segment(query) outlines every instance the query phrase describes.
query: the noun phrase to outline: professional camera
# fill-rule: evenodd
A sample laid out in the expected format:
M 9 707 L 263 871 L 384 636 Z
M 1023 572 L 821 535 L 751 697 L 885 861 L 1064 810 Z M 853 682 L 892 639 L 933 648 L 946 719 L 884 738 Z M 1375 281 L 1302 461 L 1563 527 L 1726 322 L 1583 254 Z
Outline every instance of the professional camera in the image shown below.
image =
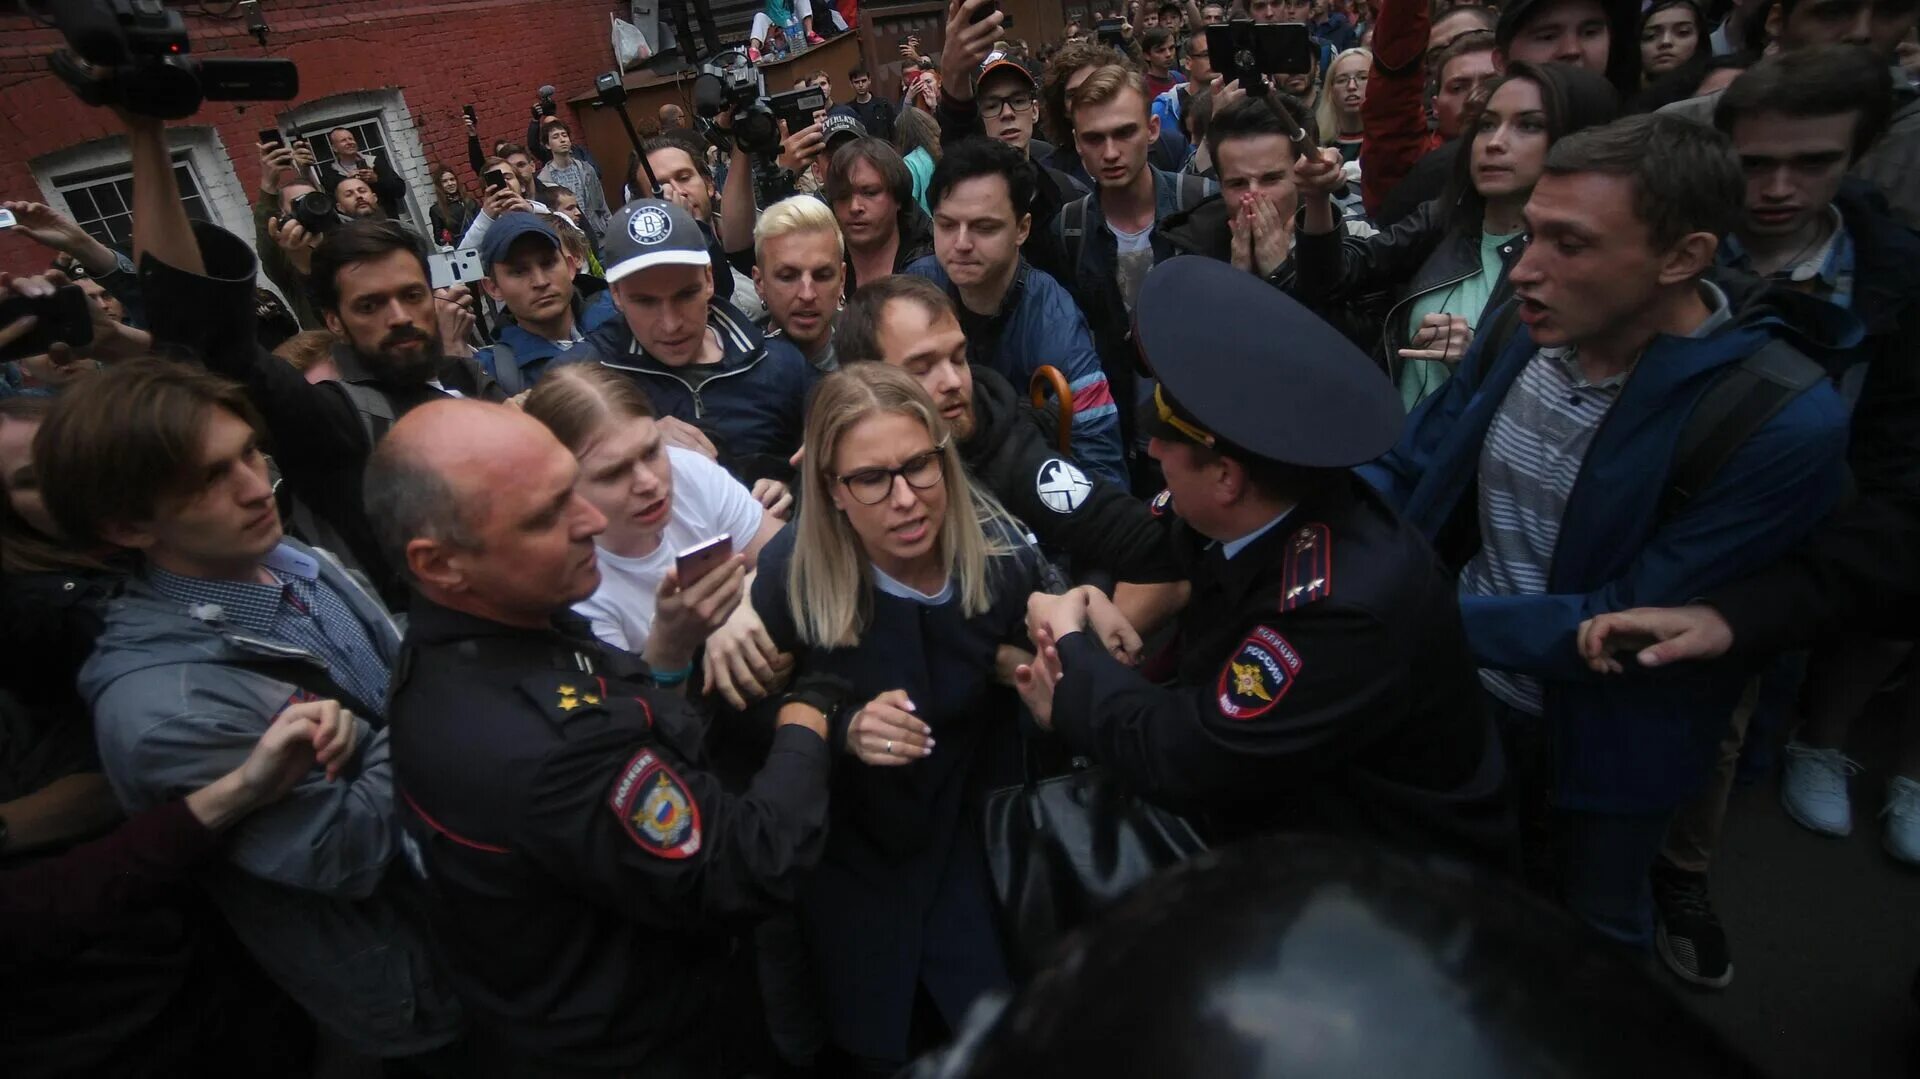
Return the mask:
M 701 69 L 702 73 L 695 79 L 692 92 L 696 113 L 709 120 L 730 109 L 733 117 L 731 137 L 750 153 L 770 156 L 779 153 L 780 138 L 777 120 L 763 98 L 760 73 L 741 49 L 735 48 L 716 53 Z
M 341 223 L 336 208 L 335 200 L 325 193 L 317 190 L 304 194 L 293 200 L 291 209 L 293 217 L 311 237 L 322 235 Z
M 188 55 L 190 44 L 181 17 L 158 0 L 60 0 L 49 5 L 50 14 L 69 46 L 48 58 L 51 68 L 89 106 L 118 106 L 132 112 L 165 119 L 179 119 L 195 114 L 203 101 L 291 100 L 299 91 L 296 65 L 285 59 L 196 59 Z

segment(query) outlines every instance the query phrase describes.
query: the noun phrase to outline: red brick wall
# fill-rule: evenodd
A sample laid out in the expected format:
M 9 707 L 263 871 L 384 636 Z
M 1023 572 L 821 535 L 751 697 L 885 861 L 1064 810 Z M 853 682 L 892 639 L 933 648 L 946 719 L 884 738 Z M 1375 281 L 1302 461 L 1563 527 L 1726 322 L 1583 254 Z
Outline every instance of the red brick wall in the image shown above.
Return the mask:
M 429 160 L 443 160 L 462 168 L 467 156 L 460 105 L 476 103 L 483 143 L 499 138 L 523 139 L 530 106 L 540 85 L 553 84 L 565 115 L 567 98 L 592 91 L 595 75 L 612 68 L 608 14 L 628 5 L 601 0 L 263 0 L 260 6 L 272 29 L 266 51 L 246 32 L 244 20 L 212 18 L 180 2 L 196 56 L 277 56 L 297 62 L 302 92 L 293 102 L 208 103 L 190 123 L 215 126 L 249 195 L 259 181 L 254 134 L 281 112 L 316 99 L 356 90 L 397 89 L 402 93 Z M 28 162 L 41 155 L 119 132 L 111 112 L 85 107 L 47 69 L 45 57 L 60 44 L 59 34 L 18 15 L 0 15 L 0 198 L 44 200 Z M 0 271 L 21 272 L 42 269 L 48 259 L 45 250 L 21 237 L 0 237 Z M 423 177 L 407 177 L 419 189 L 426 187 Z

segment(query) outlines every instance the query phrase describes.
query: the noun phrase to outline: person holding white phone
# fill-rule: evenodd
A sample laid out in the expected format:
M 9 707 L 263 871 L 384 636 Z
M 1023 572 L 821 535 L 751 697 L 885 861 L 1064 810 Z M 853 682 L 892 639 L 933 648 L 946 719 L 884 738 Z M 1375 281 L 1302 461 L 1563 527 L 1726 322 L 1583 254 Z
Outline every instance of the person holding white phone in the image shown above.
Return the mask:
M 578 492 L 608 519 L 607 529 L 595 538 L 602 579 L 597 590 L 573 609 L 589 619 L 596 638 L 645 657 L 659 685 L 688 682 L 704 642 L 707 672 L 702 688 L 716 689 L 737 708 L 765 694 L 784 665 L 749 605 L 741 603 L 759 549 L 781 529 L 793 501 L 783 485 L 762 479 L 751 491 L 702 454 L 670 444 L 644 393 L 630 381 L 597 365 L 572 364 L 553 368 L 526 398 L 525 411 L 548 427 L 581 463 Z M 697 580 L 684 580 L 675 554 L 728 535 L 733 553 Z

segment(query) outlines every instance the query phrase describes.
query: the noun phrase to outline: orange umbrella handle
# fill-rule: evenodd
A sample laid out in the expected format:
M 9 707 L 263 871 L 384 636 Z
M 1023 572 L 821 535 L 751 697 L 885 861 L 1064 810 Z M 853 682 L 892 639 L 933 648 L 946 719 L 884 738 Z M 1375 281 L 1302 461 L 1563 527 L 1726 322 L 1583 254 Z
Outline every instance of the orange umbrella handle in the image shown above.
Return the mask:
M 1048 406 L 1049 390 L 1060 402 L 1056 417 L 1056 441 L 1059 452 L 1071 455 L 1072 427 L 1073 417 L 1072 392 L 1069 382 L 1059 369 L 1050 365 L 1043 365 L 1036 370 L 1030 383 L 1030 399 L 1035 408 L 1045 410 Z

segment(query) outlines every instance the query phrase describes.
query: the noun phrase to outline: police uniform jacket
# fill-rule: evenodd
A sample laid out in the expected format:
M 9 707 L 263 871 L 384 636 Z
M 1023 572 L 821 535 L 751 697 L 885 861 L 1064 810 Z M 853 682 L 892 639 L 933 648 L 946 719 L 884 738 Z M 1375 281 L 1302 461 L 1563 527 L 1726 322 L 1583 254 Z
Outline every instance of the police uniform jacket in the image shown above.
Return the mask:
M 1182 522 L 1175 525 L 1175 550 L 1189 568 L 1194 594 L 1178 622 L 1176 677 L 1164 688 L 1111 658 L 1090 633 L 1069 634 L 1059 645 L 1065 675 L 1055 689 L 1052 723 L 1074 747 L 1117 772 L 1150 799 L 1194 815 L 1202 832 L 1215 841 L 1259 832 L 1307 830 L 1385 840 L 1416 850 L 1441 850 L 1494 863 L 1506 860 L 1510 831 L 1503 799 L 1504 767 L 1463 634 L 1451 583 L 1426 543 L 1359 480 L 1344 474 L 1333 487 L 1305 500 L 1232 559 Z
M 392 696 L 392 739 L 409 857 L 426 880 L 434 929 L 459 988 L 484 1028 L 505 1045 L 495 1057 L 502 1073 L 556 1075 L 607 1072 L 663 1076 L 708 1075 L 723 1032 L 716 1029 L 717 974 L 735 928 L 790 901 L 800 872 L 817 859 L 824 841 L 829 755 L 818 735 L 791 725 L 777 730 L 764 765 L 742 794 L 726 793 L 705 766 L 704 724 L 684 700 L 645 682 L 637 660 L 595 642 L 583 620 L 563 615 L 552 630 L 534 631 L 496 624 L 416 597 Z
M 1029 549 L 991 559 L 993 605 L 986 613 L 968 617 L 957 598 L 929 604 L 871 589 L 871 614 L 858 645 L 847 648 L 812 648 L 801 641 L 787 605 L 787 591 L 795 529 L 785 529 L 762 550 L 752 600 L 776 646 L 796 656 L 796 675 L 834 675 L 844 683 L 846 707 L 833 718 L 833 752 L 844 753 L 846 729 L 859 706 L 888 690 L 905 689 L 936 742 L 933 754 L 910 764 L 883 768 L 849 760 L 835 770 L 828 849 L 801 897 L 802 924 L 824 994 L 824 1008 L 835 1044 L 860 1057 L 905 1061 L 916 985 L 924 985 L 946 1020 L 957 1028 L 969 1004 L 982 992 L 1004 986 L 1007 978 L 994 924 L 980 831 L 970 798 L 987 786 L 1017 779 L 1017 698 L 994 682 L 994 654 L 1001 643 L 1025 642 L 1024 605 L 1039 579 L 1038 556 Z
M 1050 444 L 1050 418 L 1021 400 L 1008 380 L 989 368 L 971 367 L 975 431 L 958 449 L 971 472 L 1050 549 L 1067 554 L 1077 571 L 1102 570 L 1123 581 L 1146 583 L 1180 579 L 1180 568 L 1173 560 L 1167 525 L 1124 488 L 1088 474 Z

